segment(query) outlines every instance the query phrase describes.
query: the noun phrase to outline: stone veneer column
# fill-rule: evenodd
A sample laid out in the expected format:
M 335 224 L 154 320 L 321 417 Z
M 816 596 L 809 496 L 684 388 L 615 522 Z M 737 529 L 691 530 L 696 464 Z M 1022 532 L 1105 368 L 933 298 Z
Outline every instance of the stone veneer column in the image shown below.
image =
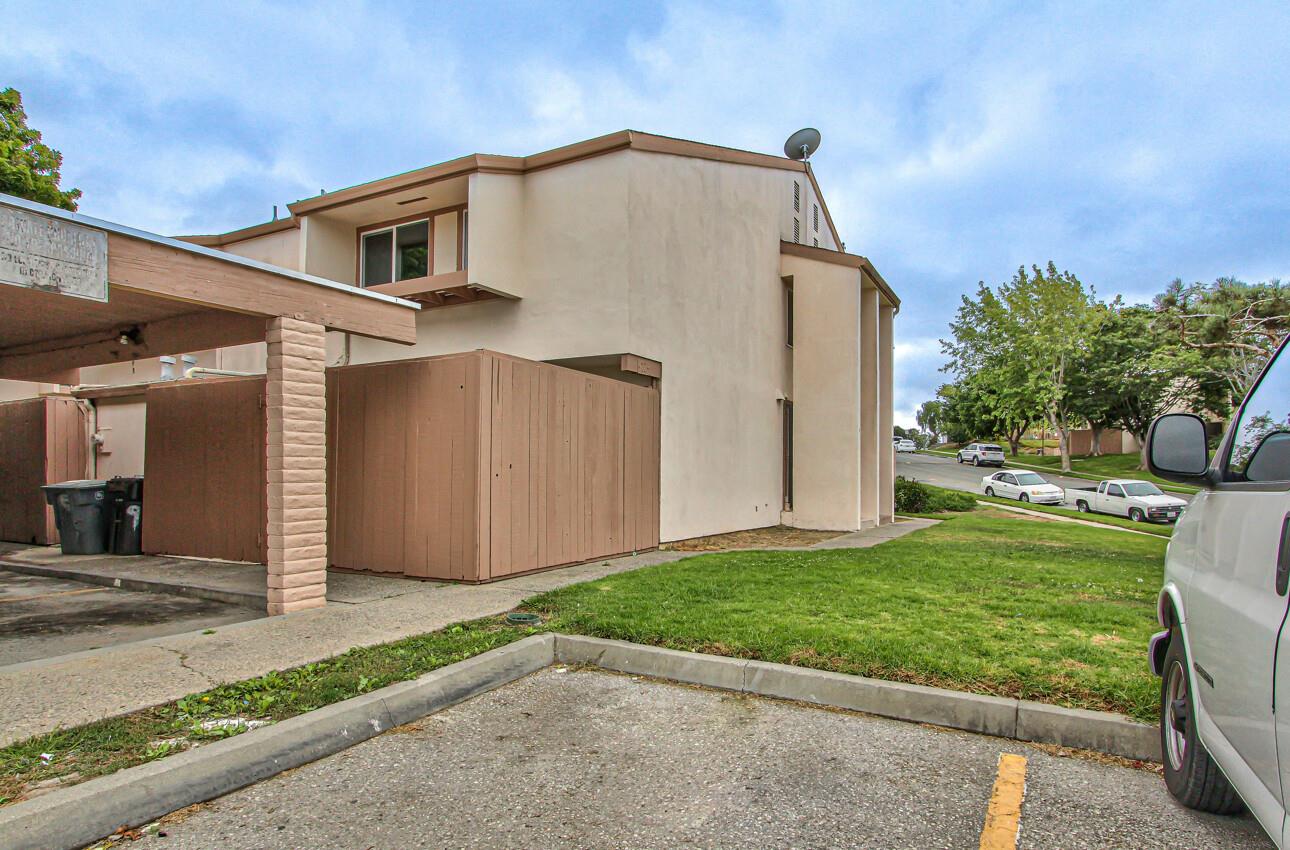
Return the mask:
M 326 603 L 326 462 L 325 329 L 318 324 L 282 317 L 269 320 L 267 335 L 267 394 L 268 614 L 273 615 L 322 606 Z
M 880 397 L 879 448 L 881 452 L 879 508 L 879 524 L 891 523 L 894 519 L 894 496 L 895 452 L 891 442 L 894 422 L 893 351 L 893 330 L 894 308 L 883 301 L 879 309 L 880 378 L 879 383 Z

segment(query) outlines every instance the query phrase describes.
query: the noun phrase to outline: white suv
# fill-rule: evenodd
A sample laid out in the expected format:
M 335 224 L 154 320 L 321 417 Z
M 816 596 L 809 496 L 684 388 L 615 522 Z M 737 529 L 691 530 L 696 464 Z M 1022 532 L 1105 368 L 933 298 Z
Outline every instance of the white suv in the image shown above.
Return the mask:
M 1210 463 L 1204 421 L 1190 414 L 1171 414 L 1155 420 L 1148 438 L 1148 463 L 1155 476 L 1203 488 L 1177 522 L 1167 553 L 1163 588 L 1158 599 L 1158 617 L 1165 630 L 1152 637 L 1149 654 L 1153 671 L 1162 677 L 1160 708 L 1164 778 L 1170 792 L 1186 806 L 1217 813 L 1236 813 L 1244 802 L 1280 848 L 1290 847 L 1287 802 L 1290 798 L 1290 630 L 1286 629 L 1290 575 L 1290 356 L 1283 345 L 1247 397 Z
M 960 463 L 970 462 L 975 466 L 988 465 L 1003 466 L 1005 461 L 1005 455 L 1000 445 L 985 443 L 972 443 L 958 451 L 956 460 Z

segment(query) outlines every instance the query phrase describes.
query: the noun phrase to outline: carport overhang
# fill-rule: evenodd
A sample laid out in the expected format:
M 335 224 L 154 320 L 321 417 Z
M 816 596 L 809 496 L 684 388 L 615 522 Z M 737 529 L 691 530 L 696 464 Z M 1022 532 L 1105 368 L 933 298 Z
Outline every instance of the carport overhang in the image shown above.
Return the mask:
M 268 611 L 273 614 L 324 605 L 326 586 L 326 533 L 324 343 L 327 329 L 408 344 L 416 342 L 415 303 L 0 194 L 0 378 L 74 384 L 79 368 L 261 341 L 267 342 Z

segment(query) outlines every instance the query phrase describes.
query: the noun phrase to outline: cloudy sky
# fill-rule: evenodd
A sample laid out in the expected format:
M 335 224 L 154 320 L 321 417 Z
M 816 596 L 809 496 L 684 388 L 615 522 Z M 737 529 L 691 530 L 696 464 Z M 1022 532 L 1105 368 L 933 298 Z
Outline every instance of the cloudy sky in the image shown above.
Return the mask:
M 963 291 L 1006 280 L 1019 265 L 1054 260 L 1103 293 L 1144 300 L 1172 279 L 1290 277 L 1290 12 L 1289 4 L 1063 3 L 836 4 L 825 2 L 454 4 L 340 2 L 302 11 L 298 3 L 52 3 L 6 0 L 0 48 L 0 84 L 22 90 L 31 121 L 65 157 L 64 185 L 83 189 L 82 212 L 163 233 L 215 232 L 266 220 L 274 205 L 473 152 L 523 155 L 626 127 L 777 154 L 790 131 L 811 124 L 825 137 L 813 164 L 847 248 L 870 257 L 905 301 L 897 326 L 897 421 L 905 423 L 942 380 L 938 343 Z

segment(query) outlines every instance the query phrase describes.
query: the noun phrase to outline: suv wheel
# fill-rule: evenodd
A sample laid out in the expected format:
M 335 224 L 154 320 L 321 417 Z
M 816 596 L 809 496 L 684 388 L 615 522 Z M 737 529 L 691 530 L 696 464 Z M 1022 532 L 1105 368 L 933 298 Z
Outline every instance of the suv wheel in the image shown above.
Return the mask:
M 963 457 L 961 453 L 958 453 L 956 456 L 957 463 L 961 464 L 965 461 L 963 461 Z
M 1242 801 L 1199 740 L 1192 712 L 1193 693 L 1186 655 L 1180 633 L 1171 637 L 1165 660 L 1160 702 L 1160 721 L 1161 747 L 1165 782 L 1170 793 L 1187 807 L 1217 814 L 1237 814 L 1244 809 Z
M 1129 512 L 1128 516 L 1131 521 L 1136 522 L 1142 522 L 1145 520 L 1145 516 L 1142 510 L 1137 508 L 1132 508 Z
M 972 461 L 973 467 L 980 467 L 980 459 L 979 455 L 974 455 Z

